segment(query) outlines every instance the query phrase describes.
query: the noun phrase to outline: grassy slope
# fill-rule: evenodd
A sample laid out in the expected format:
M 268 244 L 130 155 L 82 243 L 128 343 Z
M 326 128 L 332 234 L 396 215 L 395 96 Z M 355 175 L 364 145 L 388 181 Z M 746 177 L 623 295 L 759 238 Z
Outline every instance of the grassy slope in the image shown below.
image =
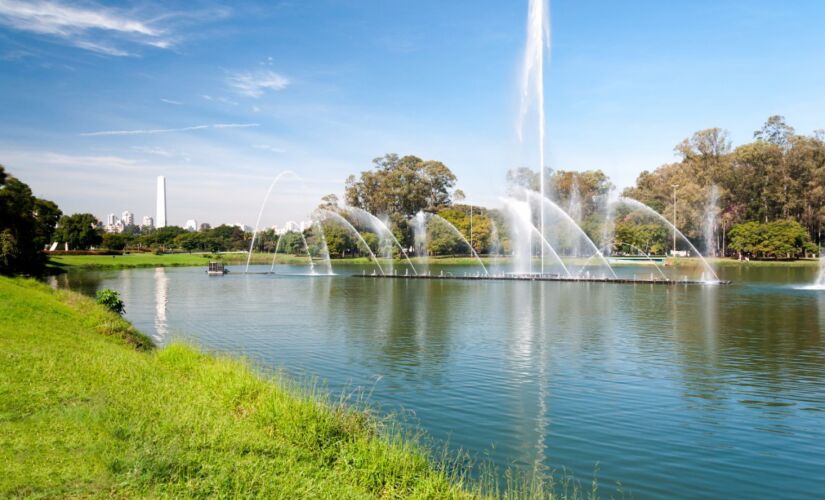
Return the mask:
M 461 497 L 467 495 L 444 473 L 437 471 L 421 449 L 407 441 L 388 438 L 375 420 L 339 405 L 329 405 L 276 381 L 266 381 L 241 362 L 204 355 L 180 344 L 156 350 L 126 322 L 77 294 L 52 290 L 38 282 L 0 278 L 0 498 L 15 495 L 60 496 L 193 495 L 344 498 L 359 497 Z

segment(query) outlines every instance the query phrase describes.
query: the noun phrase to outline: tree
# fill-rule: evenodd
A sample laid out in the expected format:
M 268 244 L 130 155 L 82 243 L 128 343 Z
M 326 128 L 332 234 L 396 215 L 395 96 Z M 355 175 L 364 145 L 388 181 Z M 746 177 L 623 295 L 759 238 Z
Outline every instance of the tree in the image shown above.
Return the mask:
M 76 249 L 85 250 L 102 243 L 102 237 L 101 232 L 97 227 L 99 222 L 94 215 L 87 213 L 69 215 L 60 218 L 56 236 L 58 241 L 68 243 L 70 249 Z
M 778 115 L 774 115 L 769 117 L 760 130 L 755 131 L 753 135 L 755 140 L 767 142 L 785 148 L 789 146 L 792 138 L 795 134 L 795 130 L 785 122 L 784 116 Z
M 337 195 L 331 193 L 326 195 L 321 198 L 321 202 L 318 207 L 318 208 L 322 209 L 333 210 L 338 208 L 339 200 Z
M 361 172 L 360 177 L 351 176 L 346 180 L 345 199 L 350 206 L 362 208 L 375 215 L 398 215 L 409 217 L 422 210 L 433 212 L 451 203 L 450 190 L 457 179 L 446 165 L 437 161 L 426 161 L 411 155 L 399 158 L 397 154 L 388 154 L 373 160 L 373 169 Z
M 103 233 L 102 238 L 101 247 L 111 250 L 123 250 L 131 243 L 133 239 L 130 235 L 122 233 Z
M 539 172 L 535 172 L 529 168 L 525 167 L 519 167 L 508 170 L 506 174 L 506 180 L 508 192 L 515 193 L 519 190 L 523 189 L 527 189 L 536 191 L 540 191 L 540 177 Z M 550 176 L 547 174 L 546 178 Z
M 36 275 L 41 274 L 45 266 L 46 258 L 43 249 L 51 240 L 56 221 L 62 214 L 55 203 L 34 197 L 29 186 L 5 172 L 4 166 L 0 165 L 0 274 L 27 274 Z
M 795 258 L 806 253 L 814 253 L 818 251 L 818 247 L 811 242 L 810 237 L 803 226 L 792 220 L 778 220 L 767 223 L 761 223 L 752 221 L 734 226 L 729 233 L 730 239 L 729 247 L 741 254 L 762 258 L 786 259 Z

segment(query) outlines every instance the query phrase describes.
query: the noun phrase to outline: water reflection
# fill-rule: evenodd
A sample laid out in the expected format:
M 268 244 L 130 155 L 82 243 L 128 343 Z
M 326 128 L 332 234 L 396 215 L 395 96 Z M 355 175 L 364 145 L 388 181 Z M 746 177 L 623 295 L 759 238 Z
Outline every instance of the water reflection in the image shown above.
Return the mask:
M 154 293 L 155 311 L 153 339 L 159 344 L 163 344 L 169 333 L 166 313 L 167 309 L 169 281 L 165 268 L 156 268 L 154 274 Z

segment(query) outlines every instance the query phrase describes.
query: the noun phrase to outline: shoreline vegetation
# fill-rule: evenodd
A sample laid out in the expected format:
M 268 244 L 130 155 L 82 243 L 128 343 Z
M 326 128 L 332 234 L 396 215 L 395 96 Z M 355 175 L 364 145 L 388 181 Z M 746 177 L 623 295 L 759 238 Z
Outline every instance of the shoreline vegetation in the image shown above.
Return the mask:
M 205 266 L 211 261 L 219 261 L 229 265 L 246 265 L 247 255 L 244 251 L 232 253 L 169 253 L 165 254 L 143 253 L 133 253 L 121 255 L 54 255 L 49 258 L 49 267 L 55 274 L 70 269 L 119 269 L 149 267 L 162 267 Z M 730 258 L 706 258 L 712 266 L 727 267 L 747 266 L 814 267 L 819 265 L 819 259 L 777 260 L 738 260 Z M 412 258 L 413 265 L 426 264 L 444 266 L 468 266 L 477 265 L 477 259 L 470 257 L 452 256 L 444 257 Z M 306 255 L 295 255 L 279 254 L 274 262 L 279 265 L 307 265 Z M 666 258 L 665 266 L 684 267 L 692 267 L 698 265 L 698 258 Z M 368 265 L 372 262 L 369 258 L 360 257 L 345 259 L 330 259 L 335 264 Z M 272 263 L 272 253 L 254 253 L 251 260 L 252 265 L 268 265 Z M 638 265 L 647 265 L 647 261 L 643 257 L 632 260 L 611 260 L 611 266 Z M 507 257 L 498 257 L 482 256 L 481 260 L 486 265 L 499 263 L 504 264 L 511 260 Z M 407 264 L 405 259 L 396 259 L 391 262 L 397 266 Z M 575 263 L 577 259 L 569 259 Z
M 473 465 L 467 454 L 444 452 L 439 457 L 423 444 L 423 434 L 405 431 L 392 417 L 380 417 L 360 400 L 332 399 L 316 387 L 302 387 L 280 376 L 263 376 L 246 361 L 207 354 L 180 343 L 158 349 L 127 321 L 79 293 L 54 289 L 34 280 L 0 277 L 0 496 L 241 496 L 347 498 L 481 498 L 485 497 L 576 498 L 595 495 L 596 484 L 587 492 L 569 478 L 554 484 L 552 475 L 505 472 L 503 482 L 492 467 Z

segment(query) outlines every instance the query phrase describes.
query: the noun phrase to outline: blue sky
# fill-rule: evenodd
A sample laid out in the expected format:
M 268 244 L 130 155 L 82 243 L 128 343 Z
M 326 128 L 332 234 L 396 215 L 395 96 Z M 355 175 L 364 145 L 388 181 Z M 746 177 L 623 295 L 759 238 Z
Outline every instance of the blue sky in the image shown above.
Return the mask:
M 389 151 L 443 161 L 455 172 L 470 201 L 495 207 L 508 167 L 535 164 L 535 144 L 518 142 L 516 131 L 520 63 L 525 42 L 527 1 L 391 1 L 385 0 L 250 2 L 85 2 L 0 0 L 0 164 L 31 185 L 37 195 L 57 201 L 66 212 L 92 212 L 100 217 L 128 209 L 140 216 L 153 214 L 155 176 L 167 175 L 170 221 L 253 222 L 270 180 L 282 170 L 294 170 L 302 180 L 279 183 L 262 221 L 267 224 L 305 218 L 323 194 L 342 191 L 345 177 L 368 168 L 372 159 Z M 749 0 L 634 1 L 554 0 L 551 5 L 552 52 L 545 70 L 548 164 L 554 169 L 603 169 L 621 187 L 631 184 L 639 172 L 673 160 L 673 146 L 696 130 L 716 126 L 730 130 L 734 143 L 743 143 L 770 114 L 782 114 L 802 133 L 825 127 L 825 3 L 817 0 L 788 2 Z

